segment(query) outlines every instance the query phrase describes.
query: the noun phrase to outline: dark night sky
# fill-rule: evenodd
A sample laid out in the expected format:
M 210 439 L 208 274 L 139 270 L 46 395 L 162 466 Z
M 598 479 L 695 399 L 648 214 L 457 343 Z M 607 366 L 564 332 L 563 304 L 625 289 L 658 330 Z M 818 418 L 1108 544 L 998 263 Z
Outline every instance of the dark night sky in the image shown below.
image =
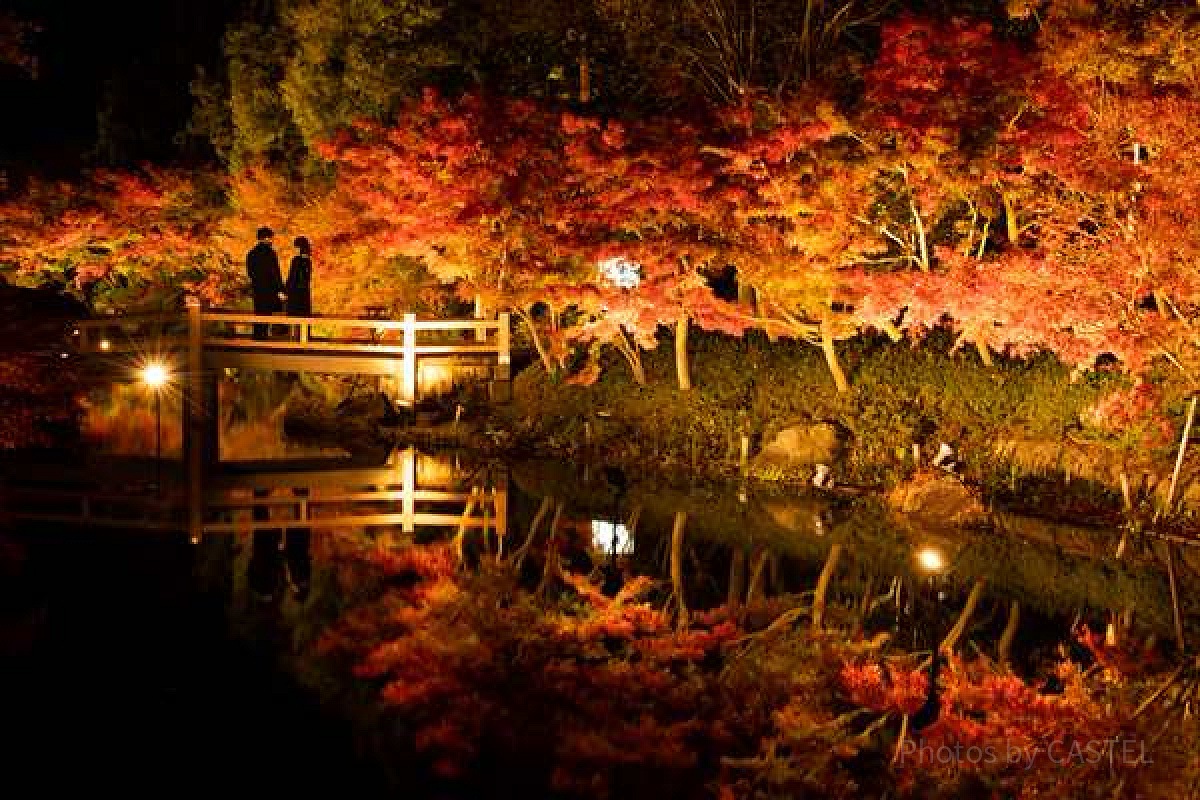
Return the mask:
M 114 111 L 115 149 L 108 152 L 118 160 L 165 159 L 177 154 L 172 137 L 185 124 L 191 106 L 188 85 L 198 64 L 213 66 L 219 59 L 221 38 L 227 23 L 245 7 L 262 4 L 236 0 L 161 0 L 149 4 L 119 0 L 84 2 L 77 0 L 0 0 L 0 7 L 40 26 L 31 47 L 39 62 L 36 80 L 14 67 L 0 67 L 0 94 L 4 99 L 4 122 L 0 127 L 0 163 L 17 170 L 33 158 L 41 168 L 71 168 L 97 142 L 97 111 L 108 107 Z

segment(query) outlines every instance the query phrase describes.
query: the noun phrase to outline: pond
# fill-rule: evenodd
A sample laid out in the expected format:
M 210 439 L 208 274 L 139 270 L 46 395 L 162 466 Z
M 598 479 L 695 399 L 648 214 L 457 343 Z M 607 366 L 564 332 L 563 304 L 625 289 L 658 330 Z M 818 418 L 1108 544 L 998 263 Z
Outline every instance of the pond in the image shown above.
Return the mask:
M 796 796 L 883 796 L 898 791 L 951 796 L 992 787 L 1131 785 L 1182 756 L 1161 739 L 1147 753 L 1132 690 L 1176 658 L 1175 608 L 1186 635 L 1194 635 L 1199 607 L 1189 591 L 1172 592 L 1161 541 L 1134 531 L 991 514 L 988 522 L 963 529 L 896 513 L 877 495 L 741 485 L 692 487 L 598 463 L 503 458 L 467 451 L 341 447 L 289 438 L 278 410 L 280 386 L 229 387 L 219 466 L 203 480 L 201 509 L 191 508 L 175 435 L 145 437 L 147 398 L 116 388 L 93 411 L 93 449 L 76 463 L 24 461 L 6 464 L 0 617 L 6 724 L 22 740 L 11 760 L 20 774 L 50 789 L 150 788 L 181 777 L 200 787 L 429 796 Z M 32 766 L 48 747 L 66 754 L 73 768 L 47 774 Z M 1173 553 L 1180 583 L 1198 568 L 1188 547 Z M 1072 748 L 1107 740 L 1105 763 Z M 1143 747 L 1142 755 L 1110 757 L 1129 740 Z

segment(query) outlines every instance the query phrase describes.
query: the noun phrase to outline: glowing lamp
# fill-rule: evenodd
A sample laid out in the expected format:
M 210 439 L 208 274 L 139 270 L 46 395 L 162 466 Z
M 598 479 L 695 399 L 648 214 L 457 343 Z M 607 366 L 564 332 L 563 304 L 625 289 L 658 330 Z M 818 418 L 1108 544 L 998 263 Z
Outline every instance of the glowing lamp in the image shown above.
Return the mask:
M 641 265 L 637 262 L 621 257 L 612 257 L 599 262 L 598 269 L 601 277 L 614 286 L 623 289 L 633 289 L 639 286 L 641 279 Z
M 106 339 L 102 339 L 99 343 L 100 350 L 104 351 L 108 351 L 111 347 L 111 343 Z
M 168 372 L 164 365 L 157 363 L 152 363 L 145 366 L 142 371 L 142 380 L 144 384 L 151 388 L 156 389 L 160 388 L 166 384 L 168 380 Z
M 933 573 L 940 572 L 945 566 L 945 561 L 941 552 L 935 548 L 931 547 L 924 547 L 917 552 L 916 556 L 918 565 L 927 572 Z

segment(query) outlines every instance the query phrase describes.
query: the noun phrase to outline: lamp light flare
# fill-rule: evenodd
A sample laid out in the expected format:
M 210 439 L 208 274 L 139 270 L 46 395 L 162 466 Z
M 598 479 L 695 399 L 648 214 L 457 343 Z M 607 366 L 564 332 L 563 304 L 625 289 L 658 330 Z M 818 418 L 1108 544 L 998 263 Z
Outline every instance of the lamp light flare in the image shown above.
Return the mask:
M 944 568 L 945 564 L 944 558 L 941 552 L 935 548 L 931 547 L 925 547 L 917 552 L 917 562 L 922 569 L 928 572 L 939 572 Z
M 164 365 L 157 363 L 153 363 L 145 366 L 142 371 L 142 379 L 144 384 L 155 389 L 159 388 L 166 384 L 168 379 L 168 372 Z
M 99 343 L 99 348 L 103 351 L 108 351 L 111 346 L 110 342 L 106 339 L 102 339 Z

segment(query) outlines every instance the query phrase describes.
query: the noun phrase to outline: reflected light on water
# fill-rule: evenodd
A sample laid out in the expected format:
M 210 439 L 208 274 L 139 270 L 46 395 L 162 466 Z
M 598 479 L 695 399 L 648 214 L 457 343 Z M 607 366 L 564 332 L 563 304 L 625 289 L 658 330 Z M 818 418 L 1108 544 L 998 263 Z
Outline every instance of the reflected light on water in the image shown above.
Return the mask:
M 415 472 L 418 486 L 452 486 L 463 479 L 463 471 L 449 454 L 432 454 L 417 452 L 416 457 L 416 467 Z
M 610 521 L 593 519 L 591 523 L 593 547 L 606 553 L 614 553 L 618 555 L 631 555 L 634 551 L 634 541 L 625 523 L 614 523 Z
M 943 555 L 937 548 L 926 546 L 917 551 L 916 557 L 918 564 L 924 571 L 932 573 L 940 572 L 945 567 L 945 560 Z

